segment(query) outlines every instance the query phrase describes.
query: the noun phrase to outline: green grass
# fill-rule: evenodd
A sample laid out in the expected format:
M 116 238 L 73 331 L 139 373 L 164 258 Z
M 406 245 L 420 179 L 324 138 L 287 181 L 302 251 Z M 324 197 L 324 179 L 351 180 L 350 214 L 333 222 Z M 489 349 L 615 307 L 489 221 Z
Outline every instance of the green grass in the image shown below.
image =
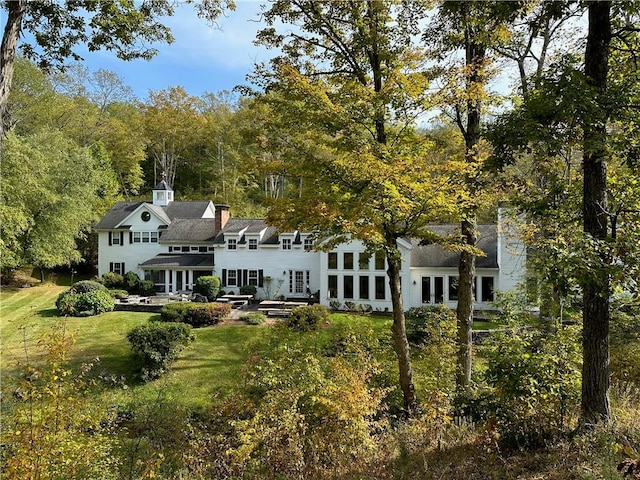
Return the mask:
M 71 367 L 78 369 L 82 363 L 97 361 L 92 372 L 95 376 L 104 374 L 119 378 L 123 377 L 129 389 L 125 392 L 114 389 L 104 394 L 107 399 L 131 395 L 142 396 L 155 395 L 158 388 L 169 388 L 181 392 L 178 396 L 187 406 L 197 408 L 205 406 L 213 394 L 230 391 L 238 379 L 237 373 L 248 354 L 245 350 L 247 343 L 260 333 L 262 327 L 248 326 L 218 326 L 194 329 L 197 341 L 183 351 L 171 370 L 161 381 L 142 384 L 137 377 L 138 366 L 132 357 L 126 335 L 133 327 L 159 317 L 154 314 L 135 312 L 111 312 L 92 317 L 63 319 L 57 316 L 55 302 L 58 295 L 65 287 L 43 285 L 24 289 L 3 290 L 0 294 L 0 323 L 2 340 L 0 350 L 0 367 L 3 373 L 3 383 L 7 386 L 20 372 L 18 364 L 42 359 L 43 351 L 36 344 L 57 322 L 65 322 L 66 331 L 75 334 L 76 340 L 70 359 Z

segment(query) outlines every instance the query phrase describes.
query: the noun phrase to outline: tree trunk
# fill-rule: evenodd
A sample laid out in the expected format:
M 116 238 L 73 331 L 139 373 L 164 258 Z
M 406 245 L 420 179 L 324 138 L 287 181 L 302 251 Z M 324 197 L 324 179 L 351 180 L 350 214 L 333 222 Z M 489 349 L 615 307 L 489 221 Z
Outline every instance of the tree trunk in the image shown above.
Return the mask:
M 475 256 L 470 252 L 463 251 L 460 256 L 458 301 L 456 310 L 458 334 L 458 352 L 456 382 L 458 387 L 466 389 L 470 386 L 471 380 L 472 358 L 472 331 L 474 296 Z M 480 125 L 481 115 L 481 100 L 477 92 L 483 90 L 485 80 L 481 72 L 485 62 L 485 48 L 473 40 L 475 37 L 469 28 L 465 33 L 466 67 L 467 113 L 466 126 L 463 130 L 465 141 L 465 160 L 470 163 L 476 163 L 478 154 L 478 147 L 481 137 Z M 461 233 L 464 246 L 476 247 L 477 241 L 475 207 L 470 206 L 461 223 Z M 469 178 L 466 185 L 472 193 L 475 188 L 475 179 Z
M 26 0 L 13 0 L 4 3 L 8 10 L 7 21 L 3 34 L 2 41 L 0 48 L 0 152 L 5 132 L 8 101 L 13 77 L 15 56 L 17 44 L 19 39 L 26 8 Z
M 404 408 L 409 416 L 416 414 L 418 406 L 412 376 L 412 370 L 410 360 L 410 349 L 406 334 L 405 318 L 401 290 L 400 272 L 401 268 L 401 262 L 400 258 L 393 255 L 387 254 L 389 284 L 391 293 L 393 312 L 393 322 L 392 329 L 394 345 L 394 349 L 397 355 L 399 368 L 399 378 L 404 400 Z M 389 246 L 391 251 L 396 249 L 396 239 L 387 240 L 393 242 L 393 247 Z
M 458 349 L 458 363 L 456 371 L 456 382 L 459 387 L 467 388 L 471 382 L 472 358 L 472 334 L 474 291 L 475 263 L 475 256 L 467 252 L 461 252 L 459 267 L 459 281 L 457 311 Z M 463 240 L 466 245 L 475 246 L 477 242 L 476 227 L 475 219 L 471 220 L 462 220 L 461 227 Z
M 587 426 L 610 419 L 609 386 L 609 307 L 610 288 L 608 275 L 605 268 L 596 268 L 592 270 L 591 277 L 583 280 L 583 362 L 582 375 L 581 424 Z M 583 223 L 584 233 L 596 240 L 605 240 L 608 236 L 608 218 L 606 201 L 607 173 L 606 169 L 607 113 L 605 108 L 600 108 L 584 121 L 583 164 Z M 606 96 L 609 52 L 611 38 L 610 1 L 596 1 L 589 3 L 589 26 L 585 56 L 585 73 L 588 83 L 592 86 L 597 105 L 601 105 Z M 606 264 L 610 260 L 602 257 L 601 261 Z

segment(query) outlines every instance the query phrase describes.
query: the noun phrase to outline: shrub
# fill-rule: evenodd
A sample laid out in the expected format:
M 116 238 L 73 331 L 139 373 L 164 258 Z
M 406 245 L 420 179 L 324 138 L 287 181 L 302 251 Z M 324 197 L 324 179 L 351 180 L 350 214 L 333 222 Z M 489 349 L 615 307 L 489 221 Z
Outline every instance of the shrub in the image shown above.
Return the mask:
M 90 290 L 84 293 L 76 293 L 70 290 L 61 293 L 56 300 L 56 305 L 59 316 L 90 316 L 114 310 L 114 301 L 110 291 L 106 290 Z
M 249 313 L 242 318 L 248 323 L 251 325 L 258 325 L 262 324 L 266 322 L 266 317 L 264 314 L 257 312 L 253 313 Z
M 220 279 L 215 276 L 202 276 L 197 279 L 193 289 L 194 293 L 198 293 L 207 297 L 208 301 L 213 302 L 216 298 L 220 289 Z
M 127 297 L 129 293 L 125 290 L 121 289 L 113 289 L 109 291 L 113 298 L 118 299 L 122 299 Z
M 341 310 L 342 304 L 340 301 L 336 300 L 331 300 L 329 303 L 331 309 L 337 311 Z
M 348 312 L 354 313 L 358 310 L 357 305 L 355 302 L 350 301 L 346 301 L 345 303 L 345 307 Z
M 153 282 L 149 280 L 141 280 L 138 285 L 138 294 L 145 296 L 153 296 L 156 294 L 155 290 L 155 286 Z
M 114 272 L 107 272 L 101 276 L 100 282 L 109 289 L 123 289 L 124 285 L 124 280 L 123 276 Z
M 71 286 L 70 291 L 77 294 L 86 293 L 90 291 L 97 290 L 107 291 L 109 289 L 102 284 L 96 281 L 88 280 L 84 280 L 75 283 Z
M 140 283 L 140 279 L 136 273 L 132 271 L 125 272 L 123 279 L 123 286 L 129 293 L 134 294 L 138 293 Z
M 327 308 L 321 305 L 309 305 L 305 306 L 301 306 L 293 309 L 286 324 L 289 329 L 300 332 L 316 331 L 324 324 L 328 323 L 330 317 Z
M 94 290 L 86 293 L 80 294 L 78 296 L 75 307 L 77 316 L 90 316 L 112 311 L 114 308 L 114 301 L 109 291 Z
M 197 327 L 216 324 L 230 313 L 232 307 L 228 304 L 222 303 L 205 303 L 207 304 L 188 302 L 178 302 L 174 303 L 170 303 L 164 306 L 161 311 L 161 320 L 169 322 L 179 322 L 186 323 L 194 327 Z
M 59 316 L 75 316 L 76 312 L 76 305 L 78 300 L 79 294 L 73 293 L 70 289 L 59 294 L 56 301 L 56 306 Z
M 575 327 L 566 327 L 550 335 L 531 329 L 514 330 L 507 335 L 496 335 L 491 345 L 486 347 L 485 356 L 487 361 L 486 382 L 493 392 L 489 406 L 497 421 L 497 429 L 504 442 L 520 447 L 541 445 L 563 433 L 569 427 L 568 420 L 576 409 L 580 393 L 580 352 L 579 329 Z
M 440 342 L 441 340 L 454 342 L 455 338 L 456 324 L 456 316 L 450 308 L 442 304 L 437 305 L 411 308 L 406 314 L 406 327 L 407 339 L 414 344 L 426 344 L 434 342 Z
M 142 361 L 142 373 L 145 380 L 157 378 L 168 369 L 170 365 L 177 357 L 180 351 L 195 340 L 190 326 L 183 323 L 152 323 L 144 325 L 138 325 L 127 334 L 127 338 L 131 345 L 133 354 Z
M 257 287 L 253 285 L 245 285 L 240 287 L 239 291 L 241 295 L 255 295 L 257 292 Z
M 230 313 L 232 307 L 227 303 L 208 303 L 204 304 L 191 304 L 183 321 L 194 327 L 198 327 L 212 325 L 216 324 Z
M 169 303 L 163 306 L 161 310 L 161 319 L 166 322 L 183 322 L 188 313 L 190 308 L 193 303 L 189 302 L 172 302 L 174 303 Z

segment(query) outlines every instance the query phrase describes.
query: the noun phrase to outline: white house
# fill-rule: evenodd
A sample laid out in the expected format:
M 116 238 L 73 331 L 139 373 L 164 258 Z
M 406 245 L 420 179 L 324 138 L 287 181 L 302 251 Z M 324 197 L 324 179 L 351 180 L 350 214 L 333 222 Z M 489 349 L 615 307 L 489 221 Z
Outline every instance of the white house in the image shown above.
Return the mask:
M 369 256 L 360 241 L 345 242 L 328 252 L 314 252 L 311 234 L 307 232 L 279 232 L 262 219 L 230 218 L 228 206 L 205 201 L 185 202 L 173 201 L 173 193 L 163 180 L 153 191 L 153 202 L 120 202 L 115 204 L 95 228 L 98 234 L 98 275 L 111 271 L 122 274 L 130 270 L 154 282 L 158 293 L 168 293 L 191 290 L 199 275 L 213 275 L 220 276 L 224 291 L 237 293 L 242 285 L 256 285 L 259 298 L 300 298 L 319 293 L 320 302 L 327 305 L 332 301 L 368 305 L 377 310 L 392 309 L 384 256 L 378 255 Z M 412 239 L 402 239 L 397 242 L 402 255 L 402 289 L 405 308 L 429 304 L 444 303 L 454 308 L 457 301 L 458 255 L 437 245 L 423 245 Z M 479 225 L 479 247 L 487 255 L 477 258 L 476 284 L 476 309 L 489 309 L 497 291 L 511 290 L 523 281 L 525 272 L 525 251 L 523 243 L 507 224 L 500 219 L 497 225 Z M 453 233 L 455 225 L 434 225 L 431 229 L 441 234 Z

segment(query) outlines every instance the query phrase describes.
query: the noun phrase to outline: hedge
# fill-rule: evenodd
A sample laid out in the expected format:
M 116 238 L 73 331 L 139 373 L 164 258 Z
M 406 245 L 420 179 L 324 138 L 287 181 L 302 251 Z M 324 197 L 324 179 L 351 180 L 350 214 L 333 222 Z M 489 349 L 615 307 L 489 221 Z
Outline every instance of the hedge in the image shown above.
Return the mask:
M 211 303 L 175 302 L 164 305 L 161 311 L 161 319 L 166 322 L 184 322 L 194 327 L 198 327 L 217 324 L 229 314 L 231 310 L 231 306 L 227 303 L 219 303 L 215 302 Z

